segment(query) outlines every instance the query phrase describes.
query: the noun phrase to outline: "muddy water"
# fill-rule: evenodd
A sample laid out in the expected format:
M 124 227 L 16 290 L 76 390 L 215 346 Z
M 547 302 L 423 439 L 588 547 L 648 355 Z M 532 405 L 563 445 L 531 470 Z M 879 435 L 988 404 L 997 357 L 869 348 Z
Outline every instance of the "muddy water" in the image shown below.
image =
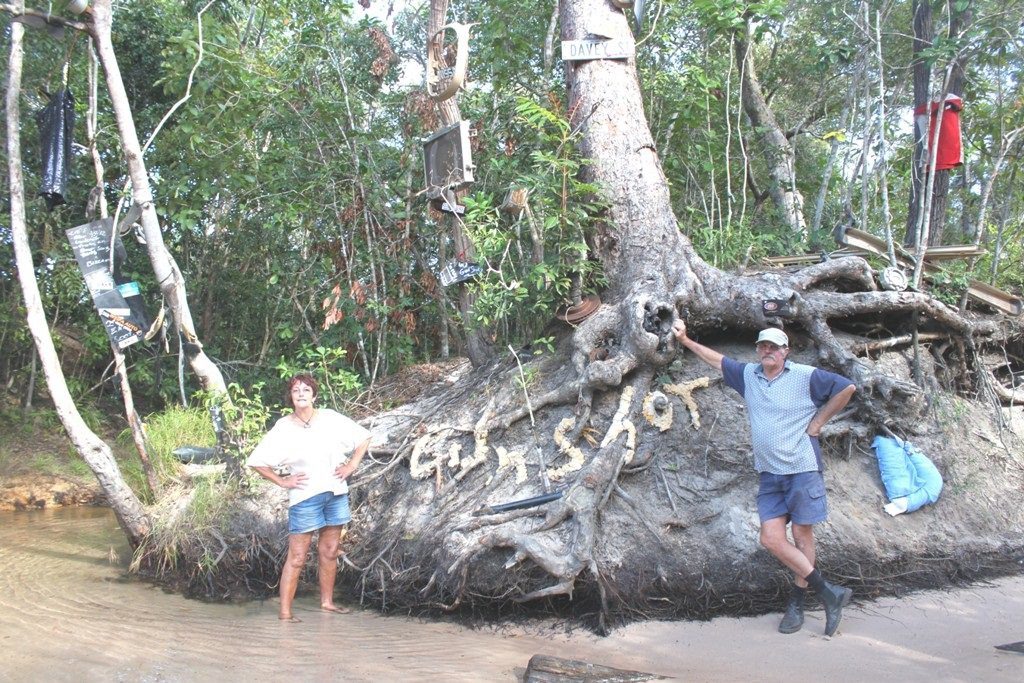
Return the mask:
M 468 630 L 454 625 L 380 616 L 368 611 L 336 616 L 319 612 L 315 600 L 300 598 L 297 604 L 298 625 L 277 621 L 275 602 L 234 605 L 203 604 L 124 577 L 128 549 L 110 512 L 101 508 L 74 509 L 0 514 L 0 681 L 203 681 L 261 683 L 265 681 L 519 681 L 532 654 L 542 653 L 695 681 L 889 680 L 916 681 L 1024 682 L 1024 655 L 995 649 L 995 645 L 1024 641 L 1024 575 L 961 591 L 923 593 L 900 599 L 887 599 L 847 609 L 838 637 L 823 639 L 821 611 L 809 611 L 803 631 L 784 637 L 775 632 L 779 615 L 696 623 L 636 623 L 602 639 L 579 631 L 569 636 L 541 623 L 530 629 Z
M 278 622 L 275 602 L 229 605 L 203 604 L 124 577 L 124 563 L 130 553 L 111 513 L 101 508 L 76 509 L 0 514 L 0 680 L 25 681 L 40 680 L 69 681 L 314 680 L 376 681 L 380 680 L 515 681 L 534 653 L 567 655 L 565 635 L 550 639 L 543 636 L 469 630 L 450 624 L 429 623 L 356 611 L 346 616 L 321 613 L 311 597 L 297 600 L 298 625 Z M 637 668 L 645 658 L 607 651 L 594 636 L 574 636 L 576 653 L 585 657 L 599 656 L 605 664 Z

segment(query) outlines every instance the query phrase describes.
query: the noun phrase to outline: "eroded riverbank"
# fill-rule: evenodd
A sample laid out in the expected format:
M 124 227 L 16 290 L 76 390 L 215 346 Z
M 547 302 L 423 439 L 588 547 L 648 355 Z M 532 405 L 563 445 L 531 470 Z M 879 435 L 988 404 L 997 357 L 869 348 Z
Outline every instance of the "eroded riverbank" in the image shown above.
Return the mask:
M 1024 640 L 1024 578 L 1020 575 L 967 589 L 876 601 L 850 610 L 837 637 L 829 641 L 821 636 L 821 613 L 811 612 L 804 630 L 789 637 L 774 632 L 778 615 L 706 622 L 652 622 L 633 624 L 603 639 L 582 631 L 567 636 L 552 625 L 479 630 L 357 611 L 344 617 L 320 613 L 308 597 L 298 601 L 302 624 L 279 624 L 273 603 L 230 605 L 196 602 L 123 576 L 128 549 L 109 509 L 71 508 L 62 510 L 0 514 L 0 679 L 7 681 L 192 681 L 309 680 L 322 677 L 342 681 L 516 681 L 533 654 L 543 653 L 696 681 L 813 679 L 835 681 L 860 681 L 878 677 L 906 681 L 1018 681 L 1024 679 L 1024 654 L 996 650 L 993 646 Z

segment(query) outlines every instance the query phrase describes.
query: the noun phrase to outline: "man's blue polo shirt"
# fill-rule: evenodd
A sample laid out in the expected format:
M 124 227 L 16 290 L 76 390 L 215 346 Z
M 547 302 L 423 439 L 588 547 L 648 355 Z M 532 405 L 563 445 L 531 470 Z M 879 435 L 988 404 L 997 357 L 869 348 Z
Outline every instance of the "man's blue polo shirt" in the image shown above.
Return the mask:
M 747 407 L 751 430 L 755 470 L 759 472 L 769 472 L 775 474 L 791 474 L 824 469 L 817 437 L 811 437 L 806 432 L 808 424 L 822 405 L 852 383 L 848 378 L 815 367 L 786 361 L 783 372 L 771 381 L 765 376 L 759 363 L 742 363 L 726 357 L 721 363 L 725 383 L 743 396 Z

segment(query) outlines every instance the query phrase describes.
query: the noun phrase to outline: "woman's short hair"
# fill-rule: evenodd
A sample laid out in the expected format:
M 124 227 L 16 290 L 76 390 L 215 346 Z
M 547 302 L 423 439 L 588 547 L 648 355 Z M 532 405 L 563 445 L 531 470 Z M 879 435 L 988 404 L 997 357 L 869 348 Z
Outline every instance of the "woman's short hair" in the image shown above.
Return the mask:
M 314 398 L 319 395 L 319 389 L 318 384 L 314 377 L 308 373 L 297 373 L 290 378 L 287 383 L 285 389 L 284 398 L 286 406 L 294 408 L 291 396 L 291 392 L 295 385 L 301 383 L 307 385 L 312 389 Z

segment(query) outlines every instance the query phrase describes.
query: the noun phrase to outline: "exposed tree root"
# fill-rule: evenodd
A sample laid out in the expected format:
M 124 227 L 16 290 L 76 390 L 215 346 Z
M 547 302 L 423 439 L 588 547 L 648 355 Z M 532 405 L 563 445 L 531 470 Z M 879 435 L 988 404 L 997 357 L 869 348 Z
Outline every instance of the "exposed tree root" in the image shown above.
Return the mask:
M 893 362 L 916 342 L 932 343 L 923 360 L 935 359 L 931 382 L 1023 403 L 1016 377 L 1024 370 L 1021 359 L 987 357 L 979 350 L 1008 337 L 1006 326 L 977 316 L 964 316 L 923 294 L 878 291 L 865 260 L 841 258 L 793 273 L 766 273 L 741 279 L 712 271 L 695 281 L 684 276 L 672 294 L 636 293 L 604 305 L 573 332 L 567 354 L 526 359 L 527 374 L 512 359 L 498 360 L 414 407 L 375 418 L 387 427 L 390 458 L 371 465 L 352 483 L 358 519 L 343 574 L 362 600 L 388 609 L 479 614 L 488 610 L 574 614 L 601 629 L 620 619 L 759 613 L 780 606 L 788 589 L 786 573 L 755 545 L 756 523 L 746 491 L 753 485 L 742 413 L 735 398 L 704 374 L 707 368 L 688 355 L 669 367 L 679 354 L 670 330 L 676 315 L 685 316 L 695 333 L 749 335 L 768 324 L 783 325 L 797 348 L 817 353 L 806 359 L 854 377 L 860 389 L 853 405 L 822 430 L 822 442 L 830 462 L 855 463 L 879 430 L 916 434 L 933 405 L 909 372 L 893 373 Z M 214 596 L 227 576 L 259 593 L 272 589 L 281 565 L 283 533 L 205 532 L 180 554 L 152 547 L 145 562 L 165 572 L 180 571 L 185 556 L 208 558 L 185 574 L 196 592 Z M 869 553 L 860 565 L 851 564 L 860 549 L 838 554 L 824 551 L 826 570 L 851 573 L 859 594 L 897 591 L 928 579 L 956 580 L 1009 566 L 990 553 L 973 568 L 958 553 L 934 562 L 916 551 L 899 562 Z M 480 515 L 494 503 L 525 500 L 548 492 L 551 481 L 562 496 L 539 506 Z M 762 298 L 788 302 L 785 316 L 765 317 Z M 924 321 L 916 336 L 905 326 L 914 312 Z M 667 373 L 674 379 L 658 387 L 653 377 Z M 672 413 L 675 396 L 688 410 Z M 1005 467 L 1006 476 L 1019 476 L 1019 467 Z

